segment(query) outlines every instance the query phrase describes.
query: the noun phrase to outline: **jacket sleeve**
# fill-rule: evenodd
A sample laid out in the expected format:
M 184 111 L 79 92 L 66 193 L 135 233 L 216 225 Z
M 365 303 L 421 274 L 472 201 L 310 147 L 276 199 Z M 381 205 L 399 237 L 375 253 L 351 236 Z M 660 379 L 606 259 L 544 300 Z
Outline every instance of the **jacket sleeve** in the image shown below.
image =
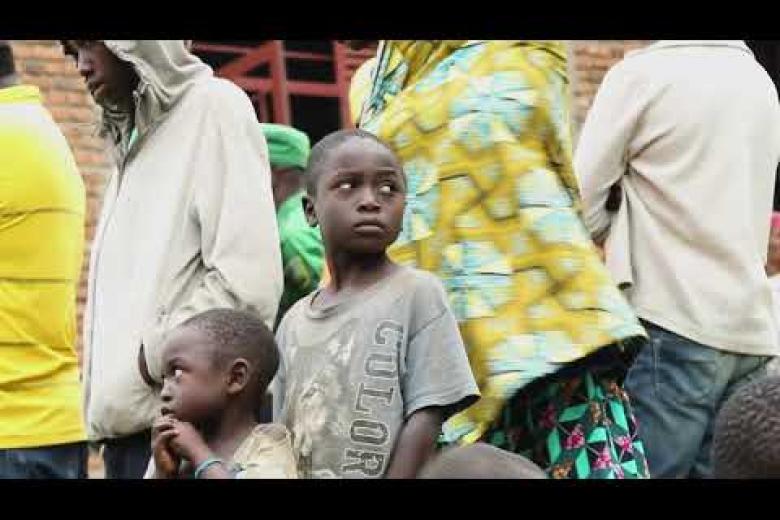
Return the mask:
M 167 329 L 171 328 L 197 314 L 212 308 L 231 308 L 249 311 L 260 317 L 268 327 L 272 329 L 283 286 L 281 258 L 266 142 L 249 102 L 241 92 L 235 92 L 233 96 L 213 101 L 208 114 L 198 131 L 204 132 L 203 145 L 194 162 L 195 176 L 193 215 L 200 231 L 201 258 L 206 273 L 197 285 L 173 308 L 168 309 Z M 160 345 L 162 333 L 145 343 L 147 365 L 152 379 L 161 380 L 162 373 Z
M 619 64 L 608 72 L 599 88 L 582 129 L 575 154 L 574 165 L 581 189 L 585 225 L 594 239 L 604 238 L 610 229 L 611 217 L 605 208 L 611 187 L 618 182 L 626 172 L 628 167 L 630 143 L 647 101 L 644 85 L 635 74 L 627 70 Z

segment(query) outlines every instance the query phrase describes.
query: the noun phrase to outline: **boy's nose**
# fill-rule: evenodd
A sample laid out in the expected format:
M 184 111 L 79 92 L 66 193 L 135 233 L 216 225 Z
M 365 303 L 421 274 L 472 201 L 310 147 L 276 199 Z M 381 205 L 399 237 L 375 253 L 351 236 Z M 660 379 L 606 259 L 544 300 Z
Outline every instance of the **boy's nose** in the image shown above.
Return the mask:
M 172 399 L 172 394 L 170 389 L 170 385 L 164 381 L 162 389 L 160 395 L 162 402 L 167 403 L 171 401 Z
M 359 204 L 358 209 L 364 211 L 377 211 L 380 207 L 376 194 L 373 189 L 364 189 L 361 193 L 360 203 Z

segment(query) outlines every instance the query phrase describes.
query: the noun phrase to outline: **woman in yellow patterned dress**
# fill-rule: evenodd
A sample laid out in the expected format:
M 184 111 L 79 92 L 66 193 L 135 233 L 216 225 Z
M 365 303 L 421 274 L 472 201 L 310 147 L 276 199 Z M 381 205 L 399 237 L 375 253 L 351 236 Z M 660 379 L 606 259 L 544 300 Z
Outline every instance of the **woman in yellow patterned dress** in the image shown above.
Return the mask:
M 610 278 L 580 220 L 579 191 L 572 171 L 565 45 L 556 42 L 443 40 L 439 41 L 380 41 L 367 95 L 356 117 L 361 128 L 371 131 L 392 146 L 402 160 L 408 179 L 408 198 L 403 231 L 390 253 L 397 261 L 434 272 L 443 280 L 459 322 L 483 399 L 444 425 L 444 442 L 470 443 L 481 440 L 528 456 L 555 478 L 640 478 L 648 476 L 643 450 L 622 381 L 636 346 L 644 340 L 644 330 Z

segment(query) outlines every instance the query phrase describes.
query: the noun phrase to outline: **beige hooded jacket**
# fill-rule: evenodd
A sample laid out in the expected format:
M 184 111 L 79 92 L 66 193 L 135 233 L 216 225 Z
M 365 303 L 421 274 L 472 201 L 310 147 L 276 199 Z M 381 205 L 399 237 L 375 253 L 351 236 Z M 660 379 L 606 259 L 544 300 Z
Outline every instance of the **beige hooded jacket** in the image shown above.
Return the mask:
M 234 83 L 214 77 L 212 70 L 185 49 L 184 41 L 161 40 L 105 41 L 106 46 L 121 59 L 132 64 L 141 80 L 134 94 L 136 111 L 133 115 L 104 106 L 102 132 L 113 144 L 118 168 L 108 183 L 91 255 L 87 305 L 84 323 L 87 427 L 90 439 L 96 440 L 133 434 L 149 427 L 159 407 L 157 392 L 143 381 L 137 360 L 142 343 L 151 378 L 162 381 L 161 348 L 165 334 L 182 321 L 209 308 L 222 307 L 250 310 L 272 326 L 282 289 L 282 273 L 266 143 L 249 99 Z

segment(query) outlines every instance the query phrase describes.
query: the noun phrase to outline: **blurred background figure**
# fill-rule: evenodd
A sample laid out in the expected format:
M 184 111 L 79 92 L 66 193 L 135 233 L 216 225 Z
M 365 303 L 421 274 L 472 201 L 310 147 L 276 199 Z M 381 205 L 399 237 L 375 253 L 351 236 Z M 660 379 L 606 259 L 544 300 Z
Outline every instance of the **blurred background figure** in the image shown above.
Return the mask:
M 713 446 L 713 466 L 715 478 L 734 479 L 780 479 L 780 446 L 777 441 L 780 436 L 780 377 L 773 376 L 764 378 L 742 386 L 728 399 L 719 412 L 715 427 Z
M 780 352 L 770 286 L 765 269 L 776 170 L 780 156 L 780 106 L 774 83 L 743 41 L 714 40 L 710 41 L 661 41 L 629 54 L 609 71 L 599 89 L 582 130 L 574 165 L 581 182 L 586 226 L 595 240 L 605 241 L 606 261 L 648 331 L 650 341 L 641 351 L 626 380 L 626 388 L 633 401 L 652 476 L 664 478 L 708 477 L 712 472 L 710 455 L 714 417 L 727 396 L 743 383 L 764 374 L 768 360 Z M 616 215 L 609 212 L 610 191 L 619 183 L 621 204 Z
M 485 443 L 478 442 L 472 445 L 448 448 L 444 450 L 424 467 L 421 472 L 419 478 L 424 479 L 547 479 L 546 474 L 540 467 L 522 456 L 500 449 Z
M 0 39 L 0 351 L 0 478 L 87 478 L 87 450 L 82 407 L 82 394 L 76 350 L 76 297 L 82 262 L 84 241 L 85 190 L 70 149 L 63 135 L 42 103 L 42 95 L 37 87 L 18 84 L 10 42 Z
M 555 478 L 642 478 L 647 470 L 629 399 L 621 387 L 627 364 L 645 331 L 612 281 L 580 219 L 579 189 L 572 168 L 566 47 L 559 42 L 457 40 L 425 41 L 380 41 L 371 87 L 359 109 L 359 127 L 377 135 L 395 149 L 402 161 L 409 182 L 402 233 L 389 253 L 400 263 L 431 271 L 443 279 L 483 398 L 445 424 L 443 442 L 471 443 L 482 439 L 498 447 L 527 456 Z
M 284 289 L 277 314 L 276 321 L 277 326 L 285 313 L 294 303 L 317 288 L 323 268 L 324 260 L 324 252 L 319 228 L 308 226 L 303 210 L 304 189 L 303 178 L 310 150 L 309 137 L 304 133 L 290 126 L 267 123 L 260 123 L 268 146 L 271 169 L 273 195 L 276 208 L 284 277 Z

